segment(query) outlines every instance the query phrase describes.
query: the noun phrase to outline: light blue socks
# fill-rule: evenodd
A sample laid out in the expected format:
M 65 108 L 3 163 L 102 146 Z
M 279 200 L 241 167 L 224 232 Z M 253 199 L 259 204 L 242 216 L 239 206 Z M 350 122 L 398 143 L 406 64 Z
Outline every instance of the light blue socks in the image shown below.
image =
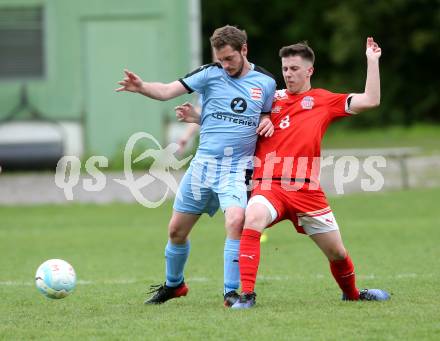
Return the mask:
M 168 242 L 165 249 L 166 265 L 166 285 L 170 287 L 177 287 L 183 280 L 183 270 L 190 251 L 190 245 L 189 241 L 185 244 L 174 244 L 169 241 Z M 240 281 L 240 277 L 238 260 L 239 254 L 240 240 L 234 240 L 226 238 L 224 249 L 224 294 L 234 290 L 238 290 Z
M 185 265 L 187 259 L 190 251 L 190 244 L 188 240 L 185 244 L 173 244 L 169 239 L 165 249 L 166 265 L 166 285 L 169 287 L 175 287 L 179 285 L 183 280 L 183 272 Z
M 224 294 L 234 290 L 238 290 L 240 282 L 240 278 L 239 265 L 238 261 L 239 257 L 240 240 L 235 240 L 226 238 L 224 249 Z

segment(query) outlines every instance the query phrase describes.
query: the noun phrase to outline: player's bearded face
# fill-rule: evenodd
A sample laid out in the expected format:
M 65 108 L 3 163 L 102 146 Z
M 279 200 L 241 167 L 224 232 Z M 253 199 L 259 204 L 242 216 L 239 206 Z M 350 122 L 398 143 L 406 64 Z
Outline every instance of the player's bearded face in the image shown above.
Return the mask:
M 238 65 L 239 66 L 235 67 L 235 72 L 233 67 L 230 71 L 227 71 L 230 76 L 236 78 L 238 78 L 241 74 L 243 70 L 244 64 L 244 59 L 242 55 L 240 53 L 238 57 L 239 57 Z
M 217 59 L 229 76 L 236 78 L 240 76 L 243 70 L 245 61 L 244 58 L 243 51 L 238 51 L 231 48 L 233 47 L 227 45 L 221 49 L 215 50 L 215 54 Z
M 291 93 L 301 93 L 309 90 L 311 86 L 310 83 L 310 77 L 313 73 L 313 66 L 309 61 L 304 60 L 299 56 L 289 56 L 282 58 L 282 71 L 286 86 L 287 90 Z

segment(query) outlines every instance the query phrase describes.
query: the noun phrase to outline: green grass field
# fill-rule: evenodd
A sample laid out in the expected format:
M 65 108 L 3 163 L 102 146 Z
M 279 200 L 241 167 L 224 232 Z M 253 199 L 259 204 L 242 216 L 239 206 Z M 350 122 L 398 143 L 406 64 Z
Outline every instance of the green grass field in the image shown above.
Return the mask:
M 422 155 L 435 155 L 440 154 L 440 125 L 428 125 L 420 124 L 409 127 L 401 127 L 397 126 L 391 127 L 364 129 L 351 129 L 346 127 L 343 129 L 339 124 L 330 126 L 323 140 L 323 148 L 333 149 L 342 148 L 380 148 L 403 147 L 419 147 Z
M 113 204 L 104 206 L 84 205 L 62 206 L 0 207 L 0 340 L 7 340 L 247 340 L 440 340 L 440 302 L 438 297 L 440 278 L 440 232 L 437 213 L 440 189 L 386 193 L 349 195 L 331 200 L 348 249 L 356 265 L 359 287 L 380 287 L 392 292 L 391 302 L 340 302 L 340 293 L 329 272 L 327 261 L 307 237 L 297 234 L 289 223 L 282 223 L 268 231 L 268 241 L 262 245 L 262 259 L 257 286 L 258 300 L 255 309 L 244 311 L 226 310 L 222 305 L 222 289 L 223 217 L 219 214 L 212 219 L 204 217 L 192 233 L 192 249 L 186 272 L 186 279 L 191 289 L 188 297 L 173 300 L 162 306 L 143 306 L 148 285 L 163 282 L 166 227 L 171 208 L 170 204 L 158 209 L 146 209 L 138 205 Z M 79 282 L 75 292 L 63 300 L 51 300 L 42 296 L 34 286 L 33 279 L 37 266 L 48 258 L 63 258 L 75 266 Z

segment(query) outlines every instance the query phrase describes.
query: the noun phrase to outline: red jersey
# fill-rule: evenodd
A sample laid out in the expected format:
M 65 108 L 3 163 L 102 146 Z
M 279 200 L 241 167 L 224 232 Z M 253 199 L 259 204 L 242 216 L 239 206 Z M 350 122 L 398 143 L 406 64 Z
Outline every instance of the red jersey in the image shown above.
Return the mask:
M 275 94 L 271 117 L 275 130 L 273 136 L 268 138 L 260 137 L 257 142 L 255 155 L 258 158 L 255 163 L 254 179 L 278 179 L 282 178 L 311 179 L 318 179 L 320 169 L 321 141 L 329 124 L 337 118 L 350 115 L 347 100 L 350 94 L 336 94 L 323 89 L 313 89 L 300 94 L 291 94 L 285 90 L 278 90 Z

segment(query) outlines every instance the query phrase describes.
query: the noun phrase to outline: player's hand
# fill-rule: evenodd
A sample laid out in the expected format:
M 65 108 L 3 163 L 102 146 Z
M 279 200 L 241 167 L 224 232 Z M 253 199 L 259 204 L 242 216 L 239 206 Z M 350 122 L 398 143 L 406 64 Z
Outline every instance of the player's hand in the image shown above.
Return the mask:
M 263 115 L 261 118 L 260 123 L 256 131 L 258 135 L 259 134 L 261 136 L 269 137 L 273 135 L 274 131 L 274 127 L 272 121 L 271 123 L 270 116 L 268 115 Z
M 190 103 L 187 102 L 183 104 L 175 107 L 174 109 L 176 113 L 177 120 L 182 122 L 191 123 L 195 123 L 200 124 L 200 114 L 196 112 L 194 106 Z
M 367 39 L 366 46 L 366 53 L 367 59 L 373 60 L 377 60 L 380 58 L 381 54 L 381 49 L 377 43 L 376 43 L 372 37 L 368 37 Z
M 136 92 L 141 92 L 143 87 L 143 81 L 139 76 L 132 72 L 128 70 L 124 70 L 125 76 L 124 80 L 118 82 L 119 85 L 122 85 L 122 87 L 116 89 L 117 92 L 125 91 Z

